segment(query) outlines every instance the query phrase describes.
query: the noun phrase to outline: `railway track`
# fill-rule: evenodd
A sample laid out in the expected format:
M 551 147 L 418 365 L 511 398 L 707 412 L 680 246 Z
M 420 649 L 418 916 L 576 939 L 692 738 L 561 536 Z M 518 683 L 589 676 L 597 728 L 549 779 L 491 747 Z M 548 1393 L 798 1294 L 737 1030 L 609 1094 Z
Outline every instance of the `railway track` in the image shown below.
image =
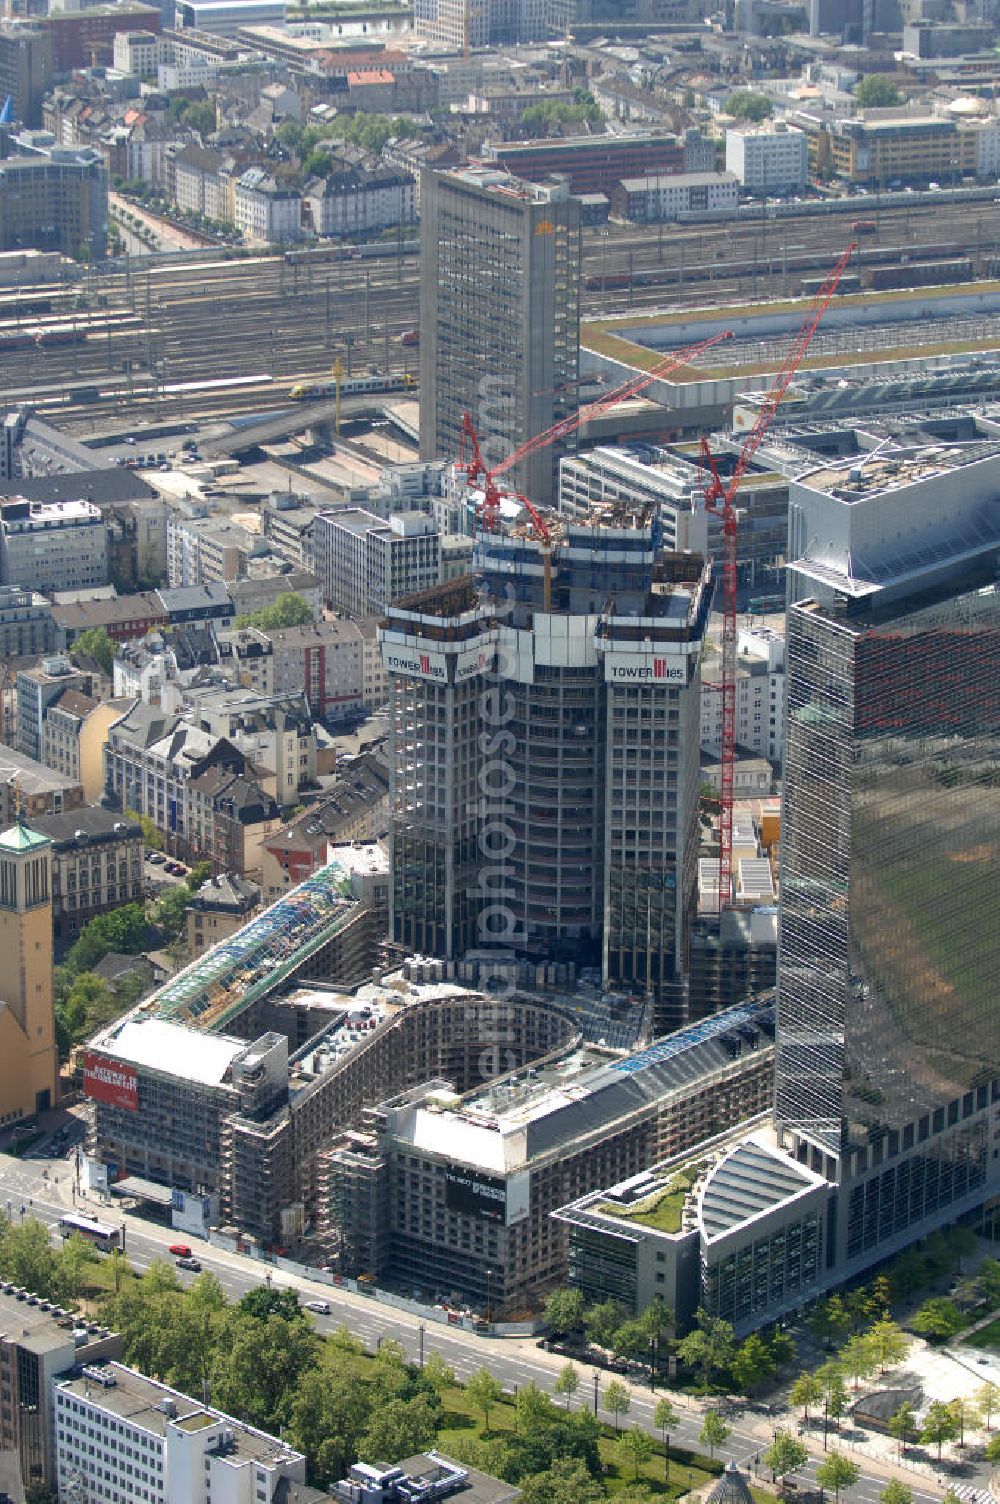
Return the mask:
M 4 352 L 5 400 L 32 402 L 74 426 L 92 420 L 99 408 L 140 423 L 151 410 L 167 416 L 193 409 L 195 399 L 166 390 L 253 372 L 267 373 L 269 381 L 198 394 L 198 409 L 210 415 L 253 413 L 283 397 L 295 380 L 315 380 L 328 374 L 337 357 L 355 373 L 373 366 L 416 375 L 420 352 L 400 347 L 399 336 L 419 320 L 419 265 L 412 253 L 397 259 L 390 244 L 383 259 L 326 261 L 270 255 L 230 260 L 209 249 L 202 256 L 90 271 L 70 290 L 63 284 L 24 290 L 25 304 L 34 299 L 34 318 L 53 324 L 70 321 L 87 329 L 82 339 L 69 346 Z M 743 219 L 718 226 L 602 227 L 585 231 L 581 303 L 583 318 L 797 295 L 808 276 L 825 272 L 856 214 L 874 212 L 869 200 L 856 200 L 828 218 Z M 923 201 L 917 206 L 876 211 L 877 233 L 865 236 L 860 249 L 861 268 L 961 254 L 969 257 L 975 276 L 991 270 L 1000 253 L 1000 207 L 991 203 L 935 207 Z M 30 316 L 8 293 L 0 298 L 0 319 L 16 327 Z M 117 391 L 116 397 L 73 398 L 84 388 Z

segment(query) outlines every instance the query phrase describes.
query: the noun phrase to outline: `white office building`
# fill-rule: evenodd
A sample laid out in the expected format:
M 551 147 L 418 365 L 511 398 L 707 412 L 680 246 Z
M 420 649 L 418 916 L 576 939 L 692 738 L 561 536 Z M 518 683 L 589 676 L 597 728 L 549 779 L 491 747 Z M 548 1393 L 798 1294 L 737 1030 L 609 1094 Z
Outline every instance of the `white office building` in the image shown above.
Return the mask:
M 297 1498 L 304 1504 L 326 1497 L 305 1485 L 305 1455 L 290 1449 L 283 1441 L 246 1425 L 120 1363 L 110 1362 L 83 1368 L 78 1377 L 57 1379 L 52 1385 L 55 1462 L 59 1499 L 79 1497 L 111 1504 L 267 1504 Z
M 787 193 L 799 191 L 805 187 L 808 169 L 808 141 L 805 132 L 781 122 L 768 122 L 757 125 L 728 128 L 726 134 L 726 171 L 735 175 L 745 190 L 750 193 Z
M 381 614 L 394 600 L 438 583 L 440 567 L 440 539 L 433 519 L 423 512 L 393 513 L 387 522 L 361 508 L 347 508 L 318 515 L 314 525 L 315 566 L 328 603 L 357 617 Z
M 562 458 L 559 468 L 559 511 L 569 516 L 585 515 L 594 503 L 619 502 L 640 508 L 652 504 L 659 507 L 662 544 L 667 550 L 710 553 L 709 515 L 705 512 L 696 470 L 668 450 L 644 445 L 601 447 L 578 456 Z
M 764 627 L 739 631 L 737 648 L 736 715 L 736 740 L 740 747 L 754 752 L 775 765 L 781 762 L 783 741 L 785 685 L 785 641 L 780 634 Z M 702 670 L 701 699 L 701 745 L 708 752 L 721 754 L 722 734 L 721 654 L 707 657 Z
M 649 175 L 622 179 L 614 200 L 615 209 L 623 218 L 636 223 L 654 223 L 675 220 L 682 214 L 699 213 L 735 214 L 739 201 L 739 181 L 733 172 L 718 173 L 706 172 Z
M 55 591 L 88 589 L 106 584 L 108 579 L 107 531 L 99 508 L 85 499 L 45 503 L 14 497 L 0 504 L 0 584 L 37 590 L 50 595 Z

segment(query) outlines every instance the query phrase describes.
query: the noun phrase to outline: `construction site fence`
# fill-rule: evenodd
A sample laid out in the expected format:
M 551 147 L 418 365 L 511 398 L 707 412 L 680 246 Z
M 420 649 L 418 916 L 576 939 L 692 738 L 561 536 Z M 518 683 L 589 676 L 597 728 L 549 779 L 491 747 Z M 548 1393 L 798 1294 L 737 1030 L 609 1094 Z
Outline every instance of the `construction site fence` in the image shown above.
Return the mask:
M 372 1283 L 338 1275 L 331 1271 L 246 1247 L 242 1242 L 215 1229 L 210 1229 L 207 1240 L 215 1245 L 256 1258 L 269 1269 L 338 1291 L 361 1296 L 377 1304 L 402 1311 L 424 1321 L 498 1338 L 519 1338 L 535 1336 L 544 1329 L 542 1319 L 518 1322 L 484 1322 L 478 1318 L 428 1305 L 387 1290 L 382 1289 Z

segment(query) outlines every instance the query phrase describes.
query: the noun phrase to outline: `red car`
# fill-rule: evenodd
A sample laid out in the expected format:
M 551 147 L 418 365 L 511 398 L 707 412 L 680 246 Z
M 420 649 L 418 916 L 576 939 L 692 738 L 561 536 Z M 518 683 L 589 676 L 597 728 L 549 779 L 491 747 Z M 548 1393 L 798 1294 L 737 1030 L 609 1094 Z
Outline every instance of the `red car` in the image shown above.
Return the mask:
M 191 1256 L 192 1251 L 189 1245 L 181 1243 L 177 1243 L 169 1246 L 169 1252 L 172 1256 L 186 1258 Z

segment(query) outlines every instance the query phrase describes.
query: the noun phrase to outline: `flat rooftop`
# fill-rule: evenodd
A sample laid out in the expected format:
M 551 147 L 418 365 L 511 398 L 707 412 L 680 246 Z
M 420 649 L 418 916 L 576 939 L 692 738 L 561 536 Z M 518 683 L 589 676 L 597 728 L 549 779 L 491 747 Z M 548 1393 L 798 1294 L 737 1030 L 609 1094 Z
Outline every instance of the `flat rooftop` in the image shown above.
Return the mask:
M 168 1075 L 183 1076 L 200 1085 L 219 1086 L 224 1084 L 234 1060 L 248 1048 L 248 1041 L 221 1034 L 203 1033 L 193 1045 L 191 1026 L 146 1014 L 139 1011 L 108 1027 L 93 1038 L 92 1046 L 97 1052 L 145 1069 L 159 1071 Z
M 995 282 L 966 282 L 919 288 L 870 291 L 837 295 L 799 368 L 800 378 L 811 371 L 863 369 L 870 376 L 884 363 L 906 361 L 918 363 L 929 357 L 1000 350 L 1000 293 Z M 666 361 L 672 350 L 686 348 L 728 328 L 736 338 L 710 348 L 659 380 L 672 387 L 705 381 L 747 378 L 776 373 L 788 352 L 788 341 L 797 335 L 813 306 L 810 297 L 678 309 L 669 307 L 643 315 L 625 314 L 582 323 L 581 346 L 589 355 L 608 358 L 638 371 L 650 371 Z
M 957 471 L 966 465 L 1000 454 L 1000 443 L 987 441 L 968 445 L 938 444 L 912 449 L 879 445 L 879 454 L 856 456 L 834 464 L 822 466 L 799 477 L 800 483 L 814 489 L 832 494 L 847 503 L 865 500 Z
M 15 1285 L 4 1282 L 0 1285 L 0 1335 L 8 1341 L 17 1343 L 34 1352 L 47 1352 L 73 1342 L 73 1319 L 50 1304 L 23 1290 L 17 1295 Z
M 397 1120 L 396 1137 L 423 1150 L 498 1173 L 516 1170 L 534 1159 L 598 1132 L 607 1133 L 611 1125 L 733 1063 L 746 1051 L 771 1048 L 774 1030 L 774 1007 L 771 998 L 731 1008 L 661 1039 L 646 1049 L 629 1054 L 579 1044 L 543 1067 L 529 1068 L 457 1101 L 402 1109 Z
M 156 1436 L 164 1437 L 170 1425 L 191 1433 L 214 1427 L 224 1428 L 230 1445 L 227 1457 L 243 1461 L 275 1462 L 300 1460 L 301 1455 L 275 1438 L 246 1425 L 120 1363 L 112 1361 L 91 1369 L 92 1374 L 100 1373 L 106 1381 L 102 1384 L 86 1374 L 57 1382 L 56 1391 L 97 1406 Z

